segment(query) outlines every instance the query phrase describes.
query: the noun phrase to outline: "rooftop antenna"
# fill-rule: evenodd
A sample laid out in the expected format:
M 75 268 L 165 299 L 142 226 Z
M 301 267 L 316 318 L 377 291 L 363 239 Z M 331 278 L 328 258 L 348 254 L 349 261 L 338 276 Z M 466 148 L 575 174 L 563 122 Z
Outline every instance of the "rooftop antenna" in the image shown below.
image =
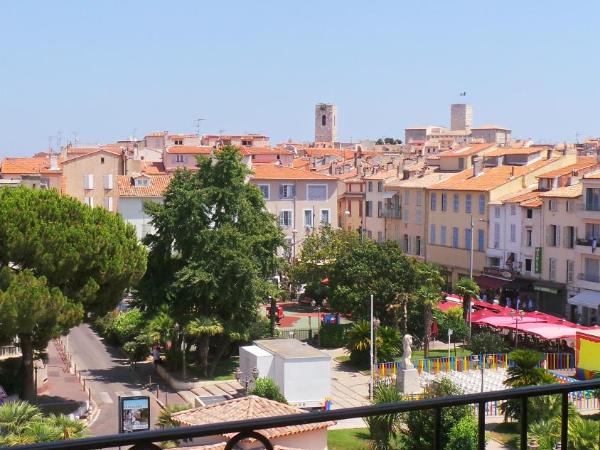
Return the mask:
M 62 139 L 62 135 L 61 131 L 58 131 L 57 134 L 57 148 L 59 152 L 61 149 Z
M 53 136 L 48 136 L 48 149 L 51 155 L 53 153 L 52 142 L 52 140 Z
M 78 138 L 78 133 L 77 131 L 73 131 L 72 133 L 74 140 L 74 144 L 77 145 L 79 141 Z
M 196 126 L 196 135 L 199 136 L 200 136 L 200 134 L 201 122 L 205 120 L 204 118 L 199 118 L 195 120 Z
M 576 143 L 579 144 L 579 138 L 581 135 L 582 134 L 578 132 L 577 131 L 575 135 L 576 139 Z

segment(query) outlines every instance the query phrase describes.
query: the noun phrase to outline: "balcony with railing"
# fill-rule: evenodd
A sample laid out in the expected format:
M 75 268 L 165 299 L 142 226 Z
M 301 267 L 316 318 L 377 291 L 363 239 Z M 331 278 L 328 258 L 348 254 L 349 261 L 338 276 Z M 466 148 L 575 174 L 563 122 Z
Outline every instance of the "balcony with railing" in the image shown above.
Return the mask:
M 528 434 L 530 419 L 528 398 L 549 395 L 559 395 L 561 399 L 560 442 L 561 448 L 566 449 L 568 444 L 570 393 L 586 391 L 600 388 L 600 379 L 588 381 L 527 387 L 498 391 L 435 398 L 365 406 L 328 411 L 311 412 L 246 420 L 210 424 L 87 438 L 13 447 L 17 450 L 31 449 L 44 450 L 71 450 L 102 449 L 120 447 L 132 450 L 159 450 L 157 443 L 213 436 L 231 436 L 225 445 L 225 450 L 236 448 L 238 444 L 251 439 L 258 441 L 253 443 L 252 448 L 274 449 L 275 445 L 267 438 L 267 434 L 263 430 L 309 424 L 403 413 L 411 411 L 424 410 L 430 411 L 433 419 L 433 449 L 442 450 L 442 409 L 464 405 L 473 405 L 477 412 L 477 423 L 478 449 L 485 449 L 486 404 L 506 400 L 518 400 L 520 404 L 520 448 L 524 450 L 529 448 Z

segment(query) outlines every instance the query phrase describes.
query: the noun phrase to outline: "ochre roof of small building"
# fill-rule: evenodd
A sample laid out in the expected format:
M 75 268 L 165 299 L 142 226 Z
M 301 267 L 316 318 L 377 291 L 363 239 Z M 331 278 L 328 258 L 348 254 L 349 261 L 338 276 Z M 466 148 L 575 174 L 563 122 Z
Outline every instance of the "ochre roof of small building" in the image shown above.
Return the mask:
M 143 175 L 149 179 L 149 186 L 135 186 L 134 183 L 135 176 L 125 175 L 118 175 L 117 179 L 118 191 L 120 197 L 158 198 L 162 197 L 169 184 L 172 177 L 171 175 Z
M 489 168 L 484 168 L 479 175 L 473 177 L 473 170 L 469 169 L 465 170 L 446 180 L 433 185 L 428 189 L 435 190 L 451 190 L 474 191 L 488 191 L 496 188 L 510 181 L 513 176 L 518 177 L 539 169 L 550 163 L 558 160 L 558 157 L 548 159 L 541 159 L 525 166 L 509 166 L 505 165 Z
M 402 180 L 396 180 L 386 184 L 386 188 L 390 187 L 391 188 L 401 187 L 408 188 L 427 188 L 433 184 L 441 182 L 457 174 L 448 172 L 447 172 L 434 172 L 424 176 L 410 179 Z
M 600 179 L 600 170 L 598 170 L 584 175 L 583 179 Z
M 8 175 L 27 174 L 37 174 L 45 172 L 51 172 L 60 173 L 61 169 L 54 171 L 50 171 L 50 158 L 46 157 L 7 157 L 0 163 L 0 173 Z
M 499 201 L 503 203 L 521 203 L 538 197 L 542 191 L 537 189 L 532 188 L 528 188 L 515 193 L 506 194 L 508 195 L 500 198 Z
M 183 425 L 191 426 L 220 423 L 232 421 L 307 413 L 302 409 L 253 395 L 229 400 L 179 412 L 172 414 L 172 420 Z M 334 424 L 334 422 L 311 423 L 275 428 L 259 430 L 267 439 L 271 439 L 326 428 Z M 237 433 L 224 434 L 229 437 Z
M 180 146 L 170 146 L 166 148 L 166 152 L 170 154 L 193 154 L 210 155 L 214 148 L 210 146 L 186 146 L 182 145 Z
M 583 192 L 583 185 L 579 183 L 574 185 L 563 187 L 556 188 L 549 191 L 544 192 L 540 194 L 540 197 L 545 198 L 576 198 L 581 196 Z
M 242 146 L 240 149 L 242 155 L 293 155 L 293 151 L 285 149 L 280 148 L 266 147 L 250 147 Z
M 382 180 L 393 179 L 398 177 L 397 169 L 393 168 L 394 169 L 380 171 L 374 174 L 373 174 L 363 177 L 367 180 Z
M 289 180 L 315 180 L 334 181 L 338 179 L 332 176 L 304 170 L 273 164 L 261 164 L 252 167 L 254 173 L 250 178 L 257 180 L 276 180 L 280 179 Z

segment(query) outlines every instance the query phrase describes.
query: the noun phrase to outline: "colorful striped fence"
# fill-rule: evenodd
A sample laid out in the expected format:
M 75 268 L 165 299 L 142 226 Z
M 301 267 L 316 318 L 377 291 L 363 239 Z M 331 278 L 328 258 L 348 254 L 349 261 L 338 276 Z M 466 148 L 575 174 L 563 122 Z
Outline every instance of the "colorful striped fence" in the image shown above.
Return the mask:
M 507 368 L 512 365 L 508 358 L 508 354 L 483 354 L 458 357 L 443 357 L 420 359 L 413 362 L 419 373 L 425 372 L 434 374 L 453 371 L 464 372 L 479 369 L 481 361 L 485 361 L 485 366 L 490 369 Z M 564 370 L 573 369 L 575 363 L 573 355 L 568 353 L 546 353 L 544 359 L 540 362 L 540 366 L 550 370 Z M 377 364 L 377 373 L 379 377 L 383 377 L 396 375 L 400 365 L 399 361 L 393 362 L 382 362 Z

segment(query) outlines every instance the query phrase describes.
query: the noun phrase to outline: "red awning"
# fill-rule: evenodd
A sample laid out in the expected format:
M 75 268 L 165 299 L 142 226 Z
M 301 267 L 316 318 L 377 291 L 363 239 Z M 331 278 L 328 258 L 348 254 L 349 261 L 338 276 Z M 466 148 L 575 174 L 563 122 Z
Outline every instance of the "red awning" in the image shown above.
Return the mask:
M 497 278 L 486 275 L 480 275 L 474 277 L 475 282 L 481 287 L 485 289 L 498 289 L 503 286 L 509 283 L 511 280 Z
M 328 285 L 329 283 L 329 282 L 328 278 L 324 278 L 321 282 L 322 285 Z

